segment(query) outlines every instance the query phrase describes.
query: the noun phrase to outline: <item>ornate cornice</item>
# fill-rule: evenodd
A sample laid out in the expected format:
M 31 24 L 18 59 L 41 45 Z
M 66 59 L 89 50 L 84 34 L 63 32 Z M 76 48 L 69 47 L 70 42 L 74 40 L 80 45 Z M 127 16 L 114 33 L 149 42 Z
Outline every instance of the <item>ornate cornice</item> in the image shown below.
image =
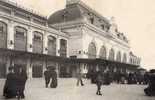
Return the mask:
M 40 25 L 32 22 L 30 21 L 24 20 L 21 18 L 16 17 L 6 14 L 5 14 L 1 12 L 0 13 L 0 17 L 7 18 L 5 19 L 11 20 L 18 23 L 32 27 L 39 29 L 43 31 L 44 31 L 55 34 L 55 35 L 59 35 L 63 37 L 69 38 L 69 35 L 65 34 L 67 33 L 61 32 L 60 31 L 53 28 L 52 28 L 45 26 Z
M 61 29 L 65 29 L 76 28 L 78 26 L 82 26 L 86 27 L 91 30 L 95 32 L 96 33 L 97 33 L 102 36 L 112 41 L 124 46 L 128 48 L 130 48 L 129 44 L 121 40 L 119 40 L 119 39 L 108 32 L 106 32 L 103 30 L 99 28 L 97 28 L 97 27 L 82 20 L 76 20 L 78 21 L 64 22 L 66 23 L 53 24 L 52 26 L 59 28 L 58 27 L 60 28 L 61 26 Z

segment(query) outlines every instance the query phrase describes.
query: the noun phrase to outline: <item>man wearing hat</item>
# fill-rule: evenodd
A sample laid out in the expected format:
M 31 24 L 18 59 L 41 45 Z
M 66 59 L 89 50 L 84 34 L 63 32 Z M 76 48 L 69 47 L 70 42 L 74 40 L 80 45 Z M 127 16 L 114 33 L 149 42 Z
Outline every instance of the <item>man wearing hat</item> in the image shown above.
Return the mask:
M 50 67 L 47 67 L 44 73 L 45 79 L 45 84 L 46 88 L 47 88 L 50 82 L 51 74 Z
M 16 79 L 15 74 L 13 70 L 13 66 L 12 66 L 8 68 L 8 72 L 9 71 L 6 78 L 5 84 L 3 90 L 3 96 L 7 98 L 12 98 L 16 97 L 17 93 L 16 95 Z

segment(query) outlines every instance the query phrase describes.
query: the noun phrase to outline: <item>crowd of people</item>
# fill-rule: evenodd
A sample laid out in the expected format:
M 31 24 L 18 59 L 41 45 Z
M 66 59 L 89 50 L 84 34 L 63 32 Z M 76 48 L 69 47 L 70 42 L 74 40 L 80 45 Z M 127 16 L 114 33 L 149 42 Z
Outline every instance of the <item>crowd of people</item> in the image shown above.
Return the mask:
M 155 95 L 155 70 L 150 72 L 151 73 L 146 72 L 145 74 L 136 73 L 127 73 L 129 74 L 122 73 L 118 71 L 118 72 L 113 73 L 109 71 L 95 71 L 93 70 L 86 75 L 91 81 L 91 83 L 96 84 L 97 88 L 96 95 L 102 95 L 101 90 L 101 86 L 104 85 L 110 85 L 111 83 L 124 84 L 148 84 L 148 87 L 143 91 L 147 94 L 146 95 L 150 96 Z M 3 96 L 5 96 L 7 98 L 14 98 L 16 97 L 21 98 L 25 98 L 24 92 L 25 88 L 26 81 L 27 79 L 27 75 L 26 70 L 25 70 L 21 67 L 15 67 L 11 66 L 13 67 L 9 67 L 9 72 L 7 75 L 3 91 Z M 55 67 L 51 66 L 49 66 L 44 72 L 45 83 L 45 87 L 48 88 L 50 84 L 51 89 L 52 88 L 56 88 L 58 86 L 57 73 L 55 70 Z M 84 86 L 83 79 L 82 81 L 83 75 L 80 69 L 77 73 L 77 84 L 76 84 L 78 87 L 80 82 L 81 86 Z
M 131 85 L 132 84 L 143 85 L 147 85 L 149 86 L 145 89 L 144 90 L 145 94 L 149 96 L 155 96 L 155 70 L 151 70 L 150 72 L 140 73 L 141 72 L 127 73 L 129 74 L 125 73 L 122 73 L 118 71 L 119 72 L 113 72 L 113 73 L 109 71 L 96 71 L 92 70 L 91 72 L 87 74 L 87 78 L 90 78 L 91 79 L 91 83 L 95 83 L 97 86 L 97 90 L 96 94 L 98 95 L 102 95 L 100 91 L 101 90 L 101 86 L 104 85 L 110 85 L 111 83 L 122 84 L 127 84 Z
M 25 98 L 24 92 L 25 88 L 25 84 L 27 79 L 27 75 L 26 70 L 22 69 L 24 68 L 19 67 L 15 67 L 11 66 L 13 67 L 9 67 L 8 71 L 9 71 L 7 75 L 3 91 L 3 96 L 5 96 L 7 98 L 14 98 L 16 97 L 21 98 Z
M 102 71 L 101 74 L 102 72 L 102 76 L 103 84 L 108 85 L 111 83 L 126 84 L 146 84 L 144 85 L 148 84 L 148 73 L 143 74 L 135 72 L 136 73 L 122 73 L 118 71 L 118 72 Z M 87 74 L 87 78 L 90 78 L 91 79 L 91 83 L 95 83 L 96 81 L 96 79 L 98 71 L 91 71 L 91 72 Z
M 149 74 L 148 73 L 149 78 L 148 76 L 149 83 L 148 81 L 148 87 L 144 89 L 145 94 L 149 96 L 155 96 L 155 70 L 151 70 Z

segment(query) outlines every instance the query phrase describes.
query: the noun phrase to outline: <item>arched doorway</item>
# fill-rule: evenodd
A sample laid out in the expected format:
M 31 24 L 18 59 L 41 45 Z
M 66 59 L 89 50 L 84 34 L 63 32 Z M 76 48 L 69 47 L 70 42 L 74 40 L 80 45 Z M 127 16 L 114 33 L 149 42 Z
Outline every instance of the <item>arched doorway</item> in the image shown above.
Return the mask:
M 99 57 L 102 59 L 106 59 L 106 50 L 105 46 L 102 46 L 100 50 Z
M 34 34 L 33 41 L 33 52 L 36 53 L 42 53 L 43 51 L 43 34 L 37 31 L 34 31 L 33 34 Z
M 123 63 L 126 63 L 127 61 L 127 56 L 124 52 L 123 57 Z
M 95 59 L 96 57 L 97 52 L 95 51 L 97 51 L 96 48 L 95 42 L 94 44 L 93 42 L 89 44 L 88 51 L 88 58 L 91 59 Z
M 116 61 L 121 62 L 121 54 L 120 50 L 117 54 L 116 59 Z
M 111 49 L 109 53 L 109 60 L 110 60 L 114 61 L 115 59 L 115 54 L 114 49 Z
M 0 21 L 0 42 L 1 40 L 0 44 L 0 48 L 6 48 L 7 46 L 7 24 L 3 22 Z
M 63 57 L 67 57 L 67 41 L 63 39 L 61 39 L 60 42 L 60 49 L 59 53 L 60 51 L 60 56 Z
M 4 22 L 0 21 L 0 48 L 7 48 L 7 24 Z M 5 78 L 6 74 L 6 62 L 7 60 L 5 56 L 0 56 L 0 78 Z
M 27 30 L 25 28 L 18 26 L 16 26 L 15 29 L 14 42 L 14 48 L 15 50 L 26 51 L 27 49 Z
M 48 54 L 51 55 L 56 56 L 56 38 L 52 36 L 48 36 Z

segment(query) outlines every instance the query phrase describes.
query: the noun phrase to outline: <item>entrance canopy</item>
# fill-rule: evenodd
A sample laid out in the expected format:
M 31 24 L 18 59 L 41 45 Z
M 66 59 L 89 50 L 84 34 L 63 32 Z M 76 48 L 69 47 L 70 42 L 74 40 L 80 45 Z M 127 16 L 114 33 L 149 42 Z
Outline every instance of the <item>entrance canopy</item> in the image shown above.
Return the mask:
M 55 62 L 60 63 L 70 63 L 85 64 L 100 65 L 112 66 L 123 67 L 134 69 L 136 69 L 140 66 L 131 64 L 117 62 L 115 61 L 111 61 L 103 59 L 92 59 L 76 58 L 66 58 L 58 56 L 54 56 L 43 54 L 33 53 L 31 52 L 21 51 L 6 49 L 0 49 L 0 56 L 6 57 L 10 57 L 12 59 L 17 57 L 21 57 L 25 59 L 40 59 L 42 60 Z

